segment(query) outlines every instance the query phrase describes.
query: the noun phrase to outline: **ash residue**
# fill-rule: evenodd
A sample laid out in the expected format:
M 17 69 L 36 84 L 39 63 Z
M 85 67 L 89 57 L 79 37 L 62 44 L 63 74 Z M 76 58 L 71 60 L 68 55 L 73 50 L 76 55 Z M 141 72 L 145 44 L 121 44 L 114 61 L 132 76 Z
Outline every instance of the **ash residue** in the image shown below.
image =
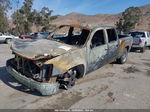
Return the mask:
M 139 72 L 141 71 L 134 66 L 129 66 L 131 67 L 128 67 L 122 70 L 127 73 L 132 73 Z

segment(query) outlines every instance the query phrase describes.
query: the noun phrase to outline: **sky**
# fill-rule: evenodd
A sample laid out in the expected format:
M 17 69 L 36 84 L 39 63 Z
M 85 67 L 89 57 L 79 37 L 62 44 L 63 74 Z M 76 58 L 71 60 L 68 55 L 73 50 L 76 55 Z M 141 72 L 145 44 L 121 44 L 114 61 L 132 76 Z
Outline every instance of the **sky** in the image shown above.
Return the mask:
M 65 15 L 74 12 L 90 15 L 101 14 L 116 14 L 122 12 L 127 8 L 131 6 L 142 6 L 148 4 L 150 4 L 150 0 L 34 0 L 32 9 L 36 9 L 40 11 L 42 7 L 47 7 L 52 10 L 53 10 L 53 15 L 59 14 L 60 15 Z M 12 0 L 13 5 L 13 9 L 9 12 L 12 13 L 13 13 L 13 11 L 22 6 L 24 0 L 19 0 L 19 5 L 17 8 L 16 3 L 17 0 Z

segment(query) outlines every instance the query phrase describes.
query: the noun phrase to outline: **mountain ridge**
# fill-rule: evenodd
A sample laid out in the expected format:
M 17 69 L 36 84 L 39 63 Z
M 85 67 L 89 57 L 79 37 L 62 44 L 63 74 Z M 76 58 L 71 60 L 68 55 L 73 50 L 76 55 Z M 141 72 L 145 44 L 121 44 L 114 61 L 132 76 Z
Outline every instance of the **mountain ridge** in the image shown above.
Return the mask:
M 58 25 L 63 24 L 73 24 L 86 23 L 84 22 L 90 23 L 94 23 L 92 22 L 99 24 L 106 24 L 115 25 L 115 23 L 119 20 L 119 16 L 120 18 L 122 13 L 114 14 L 100 14 L 90 15 L 82 14 L 74 12 L 71 13 L 63 16 L 60 16 L 55 20 L 51 23 Z M 137 25 L 139 26 L 136 26 L 134 30 L 149 30 L 150 32 L 150 4 L 145 5 L 138 8 L 140 8 L 143 15 L 142 18 L 141 22 Z

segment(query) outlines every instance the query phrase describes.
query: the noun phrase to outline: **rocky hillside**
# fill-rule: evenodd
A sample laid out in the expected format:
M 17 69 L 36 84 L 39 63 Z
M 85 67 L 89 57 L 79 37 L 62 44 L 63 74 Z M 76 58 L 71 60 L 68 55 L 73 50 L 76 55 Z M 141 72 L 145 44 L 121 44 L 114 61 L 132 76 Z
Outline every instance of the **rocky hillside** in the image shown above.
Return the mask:
M 111 15 L 109 14 L 104 14 L 90 15 L 86 15 L 78 13 L 70 13 L 70 14 L 63 16 L 59 16 L 55 21 L 54 19 L 53 24 L 59 25 L 62 24 L 74 24 L 86 22 L 91 23 L 106 24 L 116 25 L 115 24 L 117 20 L 118 22 L 118 18 L 122 15 L 120 14 Z M 140 23 L 136 28 L 136 30 L 150 30 L 150 4 L 148 5 L 147 5 L 140 7 L 141 11 L 142 11 L 143 15 L 142 19 Z

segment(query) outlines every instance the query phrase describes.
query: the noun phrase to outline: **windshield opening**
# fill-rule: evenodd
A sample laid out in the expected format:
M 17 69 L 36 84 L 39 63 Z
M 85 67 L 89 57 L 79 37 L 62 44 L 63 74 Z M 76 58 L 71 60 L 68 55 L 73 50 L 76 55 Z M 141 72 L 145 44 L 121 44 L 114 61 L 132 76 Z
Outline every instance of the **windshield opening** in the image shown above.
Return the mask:
M 80 46 L 84 45 L 90 32 L 90 30 L 84 29 L 78 27 L 68 26 L 62 26 L 60 27 L 53 33 L 52 38 L 53 39 L 60 42 L 71 45 Z
M 129 34 L 133 37 L 142 36 L 140 37 L 145 37 L 145 33 L 143 32 L 130 32 Z

